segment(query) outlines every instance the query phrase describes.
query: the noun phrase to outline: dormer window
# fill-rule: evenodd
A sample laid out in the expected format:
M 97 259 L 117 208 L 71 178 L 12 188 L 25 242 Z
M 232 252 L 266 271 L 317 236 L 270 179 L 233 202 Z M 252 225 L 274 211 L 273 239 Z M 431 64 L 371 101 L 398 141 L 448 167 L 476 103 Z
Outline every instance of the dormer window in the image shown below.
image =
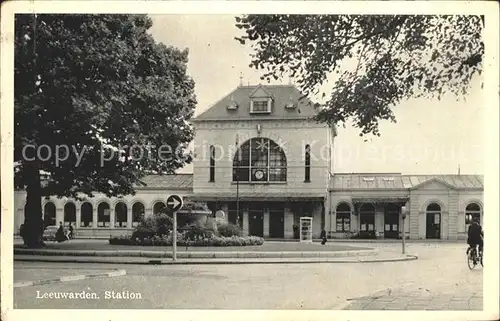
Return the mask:
M 292 109 L 296 108 L 297 105 L 296 105 L 295 101 L 294 101 L 292 96 L 289 97 L 289 101 L 286 105 L 285 103 L 285 108 L 288 109 Z
M 253 113 L 270 113 L 271 111 L 271 107 L 272 101 L 270 98 L 266 100 L 257 99 L 251 100 L 250 112 Z
M 228 110 L 235 110 L 239 107 L 238 106 L 235 102 L 231 102 L 227 107 Z
M 235 102 L 233 96 L 231 96 L 231 98 L 230 102 L 227 107 L 228 110 L 236 110 L 238 108 L 238 104 Z
M 363 177 L 363 181 L 367 182 L 371 182 L 375 180 L 375 178 L 373 177 Z

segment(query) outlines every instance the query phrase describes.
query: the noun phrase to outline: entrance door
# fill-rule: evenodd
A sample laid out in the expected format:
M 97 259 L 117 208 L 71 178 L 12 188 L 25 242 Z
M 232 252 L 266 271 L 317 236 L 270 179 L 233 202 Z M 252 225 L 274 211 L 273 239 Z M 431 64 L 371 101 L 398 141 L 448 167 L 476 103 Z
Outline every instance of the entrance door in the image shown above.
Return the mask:
M 384 238 L 396 239 L 399 235 L 399 208 L 397 205 L 393 204 L 388 204 L 385 209 L 384 220 Z
M 440 204 L 432 203 L 427 206 L 426 212 L 426 239 L 441 239 L 441 209 Z
M 250 210 L 249 213 L 249 235 L 252 236 L 256 236 L 263 237 L 263 210 Z
M 426 216 L 426 238 L 429 239 L 440 239 L 440 225 L 441 217 L 440 213 L 427 213 Z
M 269 212 L 270 218 L 270 227 L 269 225 L 270 230 L 269 233 L 271 238 L 284 238 L 284 209 L 280 210 L 270 210 L 270 214 Z

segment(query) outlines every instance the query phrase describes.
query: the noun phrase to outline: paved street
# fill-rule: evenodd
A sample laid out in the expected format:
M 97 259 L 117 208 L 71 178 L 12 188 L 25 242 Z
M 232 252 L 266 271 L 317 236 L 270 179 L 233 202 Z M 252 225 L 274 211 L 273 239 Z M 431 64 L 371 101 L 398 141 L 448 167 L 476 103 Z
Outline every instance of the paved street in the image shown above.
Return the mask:
M 14 308 L 125 308 L 138 309 L 159 308 L 182 309 L 322 309 L 348 308 L 345 304 L 348 299 L 359 308 L 379 308 L 369 297 L 373 294 L 390 289 L 392 293 L 412 293 L 417 307 L 428 304 L 429 296 L 448 295 L 475 296 L 472 303 L 455 303 L 450 309 L 473 309 L 479 307 L 483 272 L 481 268 L 469 272 L 465 259 L 464 245 L 456 243 L 441 243 L 437 244 L 408 244 L 408 253 L 419 255 L 419 260 L 403 262 L 377 263 L 289 264 L 251 265 L 187 265 L 149 266 L 102 264 L 66 264 L 27 262 L 15 262 L 15 271 L 34 266 L 44 278 L 47 272 L 62 273 L 61 268 L 85 271 L 89 269 L 126 269 L 127 275 L 118 277 L 86 280 L 20 288 L 14 289 Z M 95 300 L 67 299 L 50 300 L 37 298 L 37 294 L 56 292 L 79 292 L 83 291 L 96 293 L 99 298 Z M 105 291 L 137 293 L 140 299 L 105 300 Z M 400 251 L 400 244 L 369 244 L 385 251 Z M 412 308 L 408 305 L 398 305 L 401 309 Z M 369 246 L 358 243 L 355 246 Z M 362 305 L 361 300 L 368 304 Z

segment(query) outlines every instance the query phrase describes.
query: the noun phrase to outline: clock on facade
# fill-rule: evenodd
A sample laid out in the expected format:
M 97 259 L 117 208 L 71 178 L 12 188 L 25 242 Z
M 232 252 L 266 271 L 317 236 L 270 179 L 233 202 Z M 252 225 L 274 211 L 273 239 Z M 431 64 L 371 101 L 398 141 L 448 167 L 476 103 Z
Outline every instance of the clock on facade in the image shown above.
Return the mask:
M 264 172 L 261 170 L 257 170 L 254 174 L 255 178 L 258 180 L 260 180 L 264 178 Z

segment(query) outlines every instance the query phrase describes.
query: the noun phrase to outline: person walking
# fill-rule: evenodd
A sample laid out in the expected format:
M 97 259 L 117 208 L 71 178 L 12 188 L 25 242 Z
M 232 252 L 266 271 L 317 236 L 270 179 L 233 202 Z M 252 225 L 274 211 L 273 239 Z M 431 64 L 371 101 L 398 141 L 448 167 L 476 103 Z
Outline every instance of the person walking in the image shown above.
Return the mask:
M 322 240 L 321 244 L 324 245 L 326 244 L 327 240 L 327 235 L 325 230 L 324 229 L 321 231 L 321 235 L 320 236 Z
M 71 223 L 70 222 L 69 227 L 68 239 L 73 239 L 74 235 L 73 234 L 73 227 Z

